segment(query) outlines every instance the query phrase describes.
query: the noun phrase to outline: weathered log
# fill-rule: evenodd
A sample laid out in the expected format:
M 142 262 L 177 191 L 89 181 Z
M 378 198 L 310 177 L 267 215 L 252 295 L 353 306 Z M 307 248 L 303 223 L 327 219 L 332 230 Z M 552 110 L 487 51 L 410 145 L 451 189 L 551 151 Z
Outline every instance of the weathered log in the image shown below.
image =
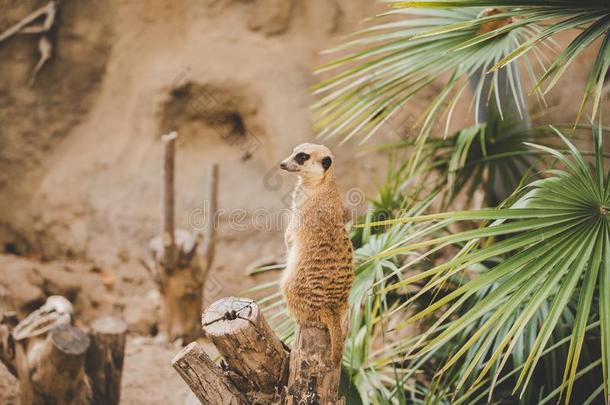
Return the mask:
M 290 368 L 286 400 L 286 404 L 290 405 L 315 404 L 338 404 L 338 394 L 341 370 L 340 366 L 332 366 L 329 360 L 331 347 L 329 335 L 327 329 L 307 325 L 298 327 L 290 357 Z
M 84 371 L 85 359 L 90 340 L 86 333 L 74 326 L 63 324 L 54 327 L 43 341 L 21 341 L 17 346 L 18 372 L 20 383 L 22 404 L 42 405 L 68 404 L 66 405 L 89 404 L 92 396 L 90 382 Z
M 85 370 L 91 379 L 93 391 L 93 404 L 102 405 L 119 405 L 121 379 L 123 364 L 127 325 L 123 320 L 113 317 L 104 317 L 96 320 L 92 323 L 90 332 L 91 342 L 87 355 Z
M 245 396 L 241 393 L 239 388 L 235 384 L 229 377 L 226 372 L 214 363 L 205 352 L 202 346 L 196 342 L 192 342 L 176 355 L 172 361 L 172 366 L 183 379 L 202 404 L 219 405 L 235 405 L 248 403 Z
M 240 388 L 250 398 L 269 403 L 280 394 L 286 381 L 288 352 L 284 345 L 272 330 L 254 301 L 248 299 L 229 297 L 215 302 L 205 311 L 202 317 L 202 322 L 204 330 L 222 356 L 230 371 L 241 377 Z

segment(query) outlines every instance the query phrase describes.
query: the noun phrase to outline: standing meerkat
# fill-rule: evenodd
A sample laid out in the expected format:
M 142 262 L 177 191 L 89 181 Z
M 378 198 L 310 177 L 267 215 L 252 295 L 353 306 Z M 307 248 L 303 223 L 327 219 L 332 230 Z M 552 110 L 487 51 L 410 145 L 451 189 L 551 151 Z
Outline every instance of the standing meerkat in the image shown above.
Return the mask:
M 297 173 L 298 182 L 294 190 L 290 220 L 285 233 L 285 240 L 288 252 L 287 265 L 282 278 L 281 287 L 289 312 L 300 325 L 325 326 L 329 332 L 331 343 L 331 360 L 333 365 L 339 364 L 343 354 L 344 337 L 341 325 L 344 316 L 348 309 L 348 298 L 354 277 L 352 262 L 353 258 L 353 247 L 345 229 L 343 204 L 335 182 L 334 174 L 333 155 L 326 146 L 306 143 L 296 147 L 290 157 L 281 162 L 280 167 L 287 171 Z

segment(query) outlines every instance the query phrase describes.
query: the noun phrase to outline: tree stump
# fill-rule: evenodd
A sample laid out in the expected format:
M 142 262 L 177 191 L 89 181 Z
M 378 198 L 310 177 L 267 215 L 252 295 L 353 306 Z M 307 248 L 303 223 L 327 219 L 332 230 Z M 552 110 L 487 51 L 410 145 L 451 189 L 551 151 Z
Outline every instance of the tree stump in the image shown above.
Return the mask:
M 249 299 L 230 297 L 214 302 L 202 315 L 203 328 L 218 350 L 223 359 L 220 367 L 216 366 L 196 343 L 190 345 L 175 357 L 173 365 L 202 403 L 216 405 L 240 403 L 253 404 L 271 404 L 316 405 L 345 404 L 344 399 L 338 400 L 341 367 L 330 363 L 330 336 L 325 328 L 301 326 L 297 333 L 293 350 L 288 355 L 288 349 L 273 332 L 255 302 Z M 342 326 L 345 331 L 348 317 Z
M 272 397 L 280 392 L 285 382 L 284 376 L 287 364 L 288 353 L 281 340 L 277 337 L 260 312 L 258 307 L 254 301 L 248 299 L 229 297 L 215 302 L 205 311 L 202 317 L 203 329 L 219 351 L 230 370 L 243 377 L 248 386 L 248 391 L 254 392 Z
M 220 367 L 212 362 L 199 345 L 193 343 L 176 356 L 173 365 L 197 397 L 205 404 L 217 405 L 226 404 L 274 404 L 279 403 L 287 378 L 288 350 L 274 333 L 253 301 L 248 299 L 229 297 L 213 303 L 204 313 L 202 317 L 203 328 L 223 357 Z
M 72 304 L 62 296 L 50 296 L 45 304 L 18 323 L 14 314 L 0 314 L 0 360 L 20 381 L 20 400 L 22 404 L 33 405 L 115 405 L 119 402 L 120 383 L 127 326 L 125 322 L 111 317 L 101 318 L 92 323 L 91 337 L 82 330 L 71 325 L 73 310 Z
M 172 361 L 172 366 L 176 370 L 199 400 L 203 404 L 241 405 L 248 402 L 237 387 L 224 371 L 211 360 L 200 345 L 196 342 L 192 342 L 183 349 Z
M 29 347 L 27 353 L 22 345 L 18 346 L 18 366 L 21 390 L 21 403 L 35 405 L 78 405 L 91 403 L 91 388 L 89 380 L 84 371 L 85 359 L 90 340 L 86 333 L 74 326 L 63 324 L 54 327 L 42 344 Z
M 126 322 L 117 318 L 111 317 L 104 317 L 96 320 L 91 324 L 91 344 L 87 355 L 86 366 L 85 368 L 92 381 L 93 393 L 93 403 L 100 405 L 118 405 L 120 398 L 120 390 L 127 326 Z
M 290 357 L 290 369 L 286 401 L 287 405 L 303 405 L 332 404 L 337 403 L 341 370 L 341 367 L 331 367 L 329 362 L 331 349 L 330 338 L 327 329 L 310 326 L 300 326 L 297 331 Z
M 164 148 L 162 179 L 162 226 L 161 233 L 150 241 L 148 250 L 149 256 L 143 263 L 151 273 L 161 292 L 163 299 L 163 325 L 171 341 L 180 338 L 191 341 L 201 335 L 201 328 L 198 321 L 203 302 L 203 294 L 204 286 L 213 262 L 215 251 L 215 228 L 214 219 L 217 211 L 218 179 L 218 165 L 213 165 L 210 170 L 207 201 L 202 214 L 208 216 L 202 233 L 182 229 L 175 229 L 174 210 L 175 145 L 178 134 L 174 132 L 162 137 Z

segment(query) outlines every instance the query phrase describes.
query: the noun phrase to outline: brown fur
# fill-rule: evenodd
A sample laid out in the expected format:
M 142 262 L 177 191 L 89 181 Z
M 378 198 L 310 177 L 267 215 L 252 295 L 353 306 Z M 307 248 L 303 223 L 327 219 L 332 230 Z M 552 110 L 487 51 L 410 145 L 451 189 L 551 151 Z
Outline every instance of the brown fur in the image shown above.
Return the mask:
M 354 276 L 352 264 L 353 256 L 353 248 L 344 226 L 344 210 L 334 177 L 334 160 L 328 169 L 324 170 L 321 163 L 324 156 L 333 159 L 331 152 L 325 146 L 310 144 L 297 146 L 291 156 L 282 163 L 285 170 L 298 172 L 299 182 L 294 191 L 291 219 L 285 235 L 288 252 L 288 260 L 281 286 L 289 311 L 298 323 L 327 327 L 331 342 L 331 362 L 336 365 L 341 362 L 345 337 L 341 327 L 342 319 L 348 309 L 348 298 Z M 299 165 L 294 158 L 299 152 L 309 153 L 310 157 L 303 165 Z

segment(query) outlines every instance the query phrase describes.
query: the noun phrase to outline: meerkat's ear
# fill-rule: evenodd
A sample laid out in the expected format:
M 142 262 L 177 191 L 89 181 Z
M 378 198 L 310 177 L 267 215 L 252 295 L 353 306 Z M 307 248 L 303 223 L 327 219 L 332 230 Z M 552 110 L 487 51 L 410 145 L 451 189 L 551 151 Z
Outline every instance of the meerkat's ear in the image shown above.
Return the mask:
M 330 167 L 332 163 L 332 160 L 328 155 L 321 160 L 322 167 L 323 167 L 325 171 Z

